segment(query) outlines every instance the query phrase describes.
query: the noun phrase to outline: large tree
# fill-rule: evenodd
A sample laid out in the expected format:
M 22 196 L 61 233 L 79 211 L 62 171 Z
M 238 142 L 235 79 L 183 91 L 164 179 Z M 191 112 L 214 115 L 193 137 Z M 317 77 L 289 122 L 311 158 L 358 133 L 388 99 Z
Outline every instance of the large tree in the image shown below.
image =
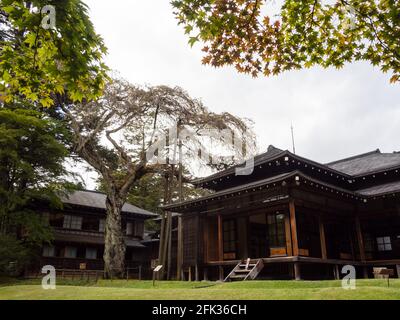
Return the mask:
M 70 124 L 74 134 L 74 151 L 91 165 L 101 176 L 104 189 L 107 195 L 106 203 L 107 211 L 105 234 L 105 249 L 104 253 L 105 271 L 108 277 L 122 277 L 124 272 L 125 247 L 123 234 L 121 228 L 121 210 L 133 186 L 148 173 L 158 173 L 165 164 L 155 160 L 150 154 L 161 156 L 165 155 L 167 165 L 171 154 L 170 146 L 174 145 L 172 139 L 164 139 L 163 133 L 169 128 L 179 124 L 181 129 L 190 129 L 198 133 L 199 139 L 193 143 L 201 145 L 200 133 L 202 129 L 227 129 L 236 134 L 252 140 L 253 136 L 246 122 L 227 113 L 219 115 L 210 112 L 200 101 L 193 99 L 182 89 L 163 86 L 151 87 L 139 87 L 122 80 L 115 80 L 106 87 L 103 97 L 95 101 L 76 105 L 66 105 L 63 100 L 58 102 Z M 211 137 L 219 145 L 228 145 L 227 141 Z M 162 141 L 166 142 L 163 147 L 154 149 L 155 144 L 163 145 Z
M 190 35 L 190 44 L 200 41 L 205 44 L 204 49 L 205 55 L 203 63 L 215 66 L 232 65 L 240 72 L 249 73 L 255 76 L 262 74 L 266 76 L 278 74 L 286 70 L 308 68 L 314 65 L 340 68 L 347 62 L 367 60 L 372 64 L 380 67 L 382 71 L 392 73 L 391 83 L 400 81 L 400 2 L 395 0 L 282 0 L 277 2 L 278 15 L 274 16 L 271 0 L 172 0 L 179 23 L 185 25 L 185 32 Z
M 84 99 L 91 99 L 100 95 L 106 78 L 106 68 L 102 61 L 102 57 L 106 53 L 106 49 L 100 36 L 96 34 L 88 16 L 86 4 L 79 0 L 34 0 L 30 1 L 14 0 L 0 0 L 0 97 L 7 102 L 11 102 L 17 97 L 22 97 L 45 106 L 52 106 L 51 94 L 66 94 L 72 101 L 80 101 Z

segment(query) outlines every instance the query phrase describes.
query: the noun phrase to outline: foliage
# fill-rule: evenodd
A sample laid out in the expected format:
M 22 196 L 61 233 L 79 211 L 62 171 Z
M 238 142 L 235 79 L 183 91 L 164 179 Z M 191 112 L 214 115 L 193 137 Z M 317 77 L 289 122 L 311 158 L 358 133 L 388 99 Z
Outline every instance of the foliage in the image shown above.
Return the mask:
M 79 0 L 36 0 L 32 1 L 12 0 L 0 0 L 0 92 L 6 102 L 12 102 L 16 96 L 22 96 L 31 101 L 38 102 L 43 106 L 49 106 L 53 105 L 52 94 L 67 94 L 72 101 L 82 101 L 82 99 L 92 99 L 100 94 L 106 78 L 106 67 L 101 61 L 103 56 L 106 52 L 102 39 L 95 33 L 94 28 L 88 17 L 86 4 Z M 46 12 L 41 13 L 42 8 L 47 5 L 53 5 L 56 10 L 55 29 L 43 28 L 43 21 L 46 21 Z
M 71 185 L 65 179 L 67 174 L 63 166 L 64 157 L 69 153 L 66 147 L 69 138 L 68 133 L 60 122 L 53 119 L 40 112 L 19 107 L 7 108 L 3 106 L 0 110 L 0 235 L 4 236 L 1 240 L 10 244 L 10 248 L 18 248 L 22 246 L 27 250 L 41 245 L 43 241 L 51 241 L 52 233 L 48 225 L 35 208 L 43 202 L 55 206 L 61 206 L 57 193 L 63 191 Z M 11 249 L 10 254 L 18 255 Z M 23 257 L 25 250 L 20 250 Z
M 9 235 L 4 235 L 0 234 L 0 275 L 10 275 L 14 276 L 19 274 L 25 264 L 26 265 L 29 261 L 31 256 L 31 252 L 24 246 L 22 242 L 18 240 L 14 237 Z
M 390 82 L 400 81 L 400 45 L 398 40 L 400 36 L 400 2 L 396 0 L 303 0 L 282 0 L 278 17 L 274 19 L 269 1 L 261 0 L 172 0 L 179 23 L 184 25 L 186 33 L 190 35 L 190 44 L 200 41 L 205 44 L 204 49 L 205 55 L 203 63 L 215 66 L 232 65 L 240 72 L 249 73 L 254 76 L 261 74 L 266 76 L 275 75 L 287 70 L 306 68 L 316 65 L 340 68 L 347 62 L 367 60 L 385 72 L 390 71 L 393 75 Z

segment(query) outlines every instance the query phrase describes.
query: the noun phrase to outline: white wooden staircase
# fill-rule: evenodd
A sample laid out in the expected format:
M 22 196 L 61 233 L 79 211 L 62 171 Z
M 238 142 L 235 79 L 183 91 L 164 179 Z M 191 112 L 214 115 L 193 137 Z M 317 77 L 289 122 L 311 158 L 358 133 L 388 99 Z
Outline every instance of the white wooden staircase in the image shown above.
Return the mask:
M 262 259 L 256 259 L 258 260 L 248 258 L 247 260 L 243 260 L 239 262 L 227 277 L 225 278 L 224 282 L 231 281 L 239 281 L 254 280 L 259 274 L 263 268 L 264 264 Z

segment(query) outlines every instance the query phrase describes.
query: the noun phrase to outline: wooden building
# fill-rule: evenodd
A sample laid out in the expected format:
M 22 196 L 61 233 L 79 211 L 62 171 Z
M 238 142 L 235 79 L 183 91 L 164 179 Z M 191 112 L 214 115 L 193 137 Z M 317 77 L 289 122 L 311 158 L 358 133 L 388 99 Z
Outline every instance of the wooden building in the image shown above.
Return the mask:
M 54 240 L 51 245 L 44 245 L 41 258 L 38 266 L 51 265 L 57 269 L 86 270 L 103 270 L 104 235 L 106 212 L 105 202 L 106 198 L 105 194 L 93 191 L 76 191 L 67 197 L 61 198 L 64 206 L 62 210 L 54 210 L 46 209 L 43 213 L 48 220 L 54 231 Z M 123 230 L 125 234 L 126 252 L 126 264 L 127 268 L 132 268 L 141 266 L 145 269 L 150 269 L 149 248 L 143 244 L 144 230 L 144 224 L 145 220 L 159 216 L 158 215 L 142 209 L 131 204 L 127 203 L 123 206 L 122 215 L 123 215 L 122 224 Z
M 182 263 L 183 270 L 190 270 L 196 279 L 224 279 L 244 259 L 251 258 L 251 264 L 264 265 L 257 277 L 261 279 L 331 279 L 340 277 L 342 266 L 353 265 L 356 269 L 358 278 L 372 276 L 372 267 L 390 267 L 394 269 L 400 264 L 400 153 L 382 153 L 378 150 L 327 164 L 322 164 L 270 146 L 267 152 L 255 157 L 253 174 L 245 176 L 236 175 L 234 167 L 195 182 L 200 187 L 213 190 L 211 195 L 194 200 L 190 200 L 165 206 L 163 210 L 182 213 L 182 235 L 179 240 L 183 248 L 177 255 L 178 263 Z

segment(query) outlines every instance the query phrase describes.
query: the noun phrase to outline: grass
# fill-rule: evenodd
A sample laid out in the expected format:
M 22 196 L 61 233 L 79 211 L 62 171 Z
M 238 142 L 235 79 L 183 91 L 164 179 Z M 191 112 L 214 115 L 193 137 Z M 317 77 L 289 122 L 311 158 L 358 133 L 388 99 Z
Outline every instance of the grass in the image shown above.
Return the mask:
M 291 299 L 302 300 L 348 300 L 381 299 L 385 300 L 400 299 L 400 279 L 391 279 L 389 289 L 385 280 L 368 279 L 370 280 L 357 280 L 357 286 L 355 290 L 344 290 L 341 286 L 341 281 L 256 281 L 227 283 L 207 282 L 179 282 L 169 281 L 157 282 L 154 288 L 151 281 L 129 281 L 123 280 L 117 281 L 101 280 L 96 283 L 91 283 L 76 281 L 58 281 L 56 290 L 43 290 L 38 280 L 20 281 L 15 280 L 11 281 L 0 282 L 0 300 L 84 300 L 109 299 L 122 300 L 232 300 L 287 300 Z

